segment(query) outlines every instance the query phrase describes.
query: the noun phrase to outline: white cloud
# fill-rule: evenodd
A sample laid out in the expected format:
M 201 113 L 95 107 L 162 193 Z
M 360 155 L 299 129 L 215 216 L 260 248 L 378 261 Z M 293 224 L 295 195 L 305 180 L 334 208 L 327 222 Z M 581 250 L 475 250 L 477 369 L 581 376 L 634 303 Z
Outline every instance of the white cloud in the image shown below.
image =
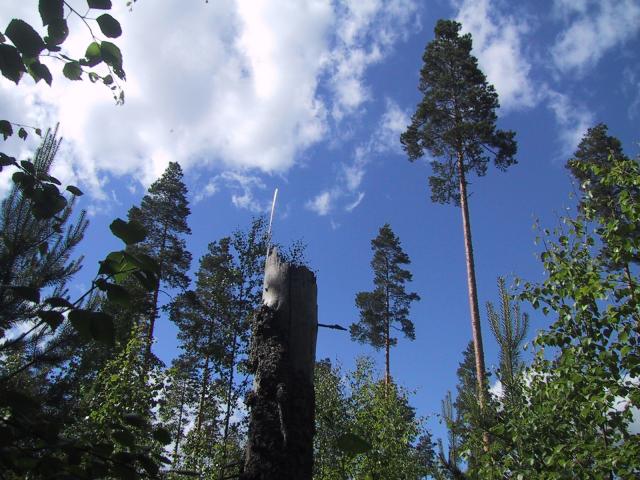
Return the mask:
M 123 2 L 114 4 L 113 14 L 122 24 L 124 35 L 115 41 L 122 48 L 128 81 L 124 85 L 127 99 L 123 107 L 114 106 L 109 91 L 88 81 L 72 82 L 55 75 L 53 88 L 24 79 L 19 88 L 0 78 L 0 101 L 7 117 L 24 124 L 50 125 L 59 120 L 69 149 L 61 170 L 95 196 L 107 199 L 102 190 L 110 176 L 132 175 L 146 186 L 163 172 L 169 161 L 178 161 L 186 169 L 203 166 L 224 171 L 257 171 L 269 174 L 287 172 L 307 148 L 326 138 L 331 128 L 330 110 L 341 118 L 359 109 L 369 96 L 365 82 L 367 68 L 384 58 L 412 26 L 417 8 L 415 0 L 376 0 L 340 2 L 329 0 L 224 0 L 185 6 L 180 0 L 137 3 L 133 12 L 128 12 Z M 64 48 L 73 56 L 81 56 L 91 39 L 82 24 L 74 24 Z M 29 3 L 4 2 L 0 8 L 5 17 L 18 16 L 38 26 L 37 10 Z M 252 199 L 241 193 L 235 200 L 236 205 L 254 209 Z M 60 62 L 49 64 L 54 72 L 60 72 Z
M 350 212 L 352 212 L 356 207 L 360 205 L 365 196 L 365 192 L 359 192 L 357 198 L 351 203 L 346 206 L 345 207 L 345 211 Z
M 545 87 L 544 90 L 547 101 L 548 108 L 553 112 L 557 123 L 560 128 L 558 132 L 558 139 L 561 144 L 561 150 L 560 155 L 564 160 L 574 153 L 577 146 L 589 127 L 593 126 L 594 120 L 593 114 L 583 106 L 575 103 L 566 95 Z
M 331 53 L 329 69 L 331 73 L 330 85 L 334 93 L 332 116 L 338 121 L 357 110 L 370 96 L 369 88 L 364 81 L 364 74 L 367 68 L 379 62 L 390 52 L 397 41 L 404 39 L 419 26 L 419 20 L 416 16 L 418 5 L 414 0 L 344 0 L 337 5 L 338 17 L 336 39 L 336 46 Z
M 255 213 L 264 213 L 268 211 L 270 205 L 266 198 L 261 200 L 256 198 L 256 190 L 264 190 L 266 186 L 260 177 L 241 173 L 233 171 L 226 171 L 211 178 L 206 184 L 194 197 L 194 203 L 198 203 L 206 198 L 213 196 L 220 191 L 223 186 L 231 193 L 231 200 L 234 206 L 241 209 L 245 209 Z
M 493 85 L 498 93 L 501 106 L 505 111 L 533 107 L 538 103 L 539 98 L 530 78 L 531 64 L 523 47 L 523 38 L 531 29 L 522 18 L 506 15 L 500 11 L 497 5 L 489 0 L 465 0 L 453 2 L 458 8 L 457 19 L 462 25 L 462 32 L 472 34 L 474 54 L 478 59 L 481 68 L 486 75 L 489 83 Z
M 335 186 L 319 194 L 306 204 L 307 208 L 323 216 L 329 214 L 338 200 L 346 198 L 347 204 L 342 208 L 349 213 L 359 206 L 363 199 L 365 194 L 359 190 L 368 165 L 373 158 L 384 153 L 400 153 L 401 147 L 399 137 L 409 123 L 409 115 L 401 109 L 397 103 L 390 99 L 386 99 L 385 103 L 386 109 L 379 119 L 376 127 L 368 139 L 355 147 L 351 163 L 341 163 Z
M 637 71 L 635 71 L 629 67 L 626 67 L 623 72 L 623 79 L 622 90 L 624 95 L 629 99 L 627 111 L 627 115 L 631 121 L 636 118 L 640 112 L 640 79 Z
M 581 73 L 593 66 L 602 58 L 607 51 L 614 47 L 625 43 L 637 36 L 640 29 L 640 3 L 636 0 L 584 0 L 578 1 L 556 0 L 554 4 L 554 10 L 568 22 L 567 28 L 559 34 L 551 50 L 552 55 L 555 66 L 563 73 L 571 71 Z
M 359 145 L 355 148 L 352 162 L 348 164 L 343 164 L 341 173 L 344 186 L 347 192 L 352 193 L 359 188 L 366 172 L 366 168 L 373 156 L 390 152 L 397 153 L 401 153 L 401 145 L 399 141 L 400 134 L 404 131 L 410 122 L 409 115 L 399 107 L 397 103 L 392 100 L 387 98 L 385 102 L 386 108 L 378 123 L 376 128 L 367 141 Z
M 325 216 L 331 212 L 334 194 L 330 191 L 324 191 L 316 196 L 311 200 L 307 202 L 306 207 L 321 216 Z

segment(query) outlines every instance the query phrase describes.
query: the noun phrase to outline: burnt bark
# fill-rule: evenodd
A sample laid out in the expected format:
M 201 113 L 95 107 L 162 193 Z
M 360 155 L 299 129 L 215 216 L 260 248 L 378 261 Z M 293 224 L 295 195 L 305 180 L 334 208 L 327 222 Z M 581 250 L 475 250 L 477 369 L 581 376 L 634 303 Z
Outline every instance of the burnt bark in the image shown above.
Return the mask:
M 254 374 L 254 387 L 247 397 L 247 404 L 250 410 L 249 432 L 244 471 L 240 476 L 240 480 L 311 480 L 313 467 L 313 444 L 315 409 L 313 377 L 317 331 L 316 277 L 307 268 L 293 266 L 280 262 L 276 253 L 272 253 L 267 260 L 263 298 L 264 304 L 255 315 L 252 326 L 252 337 L 249 358 L 249 367 Z

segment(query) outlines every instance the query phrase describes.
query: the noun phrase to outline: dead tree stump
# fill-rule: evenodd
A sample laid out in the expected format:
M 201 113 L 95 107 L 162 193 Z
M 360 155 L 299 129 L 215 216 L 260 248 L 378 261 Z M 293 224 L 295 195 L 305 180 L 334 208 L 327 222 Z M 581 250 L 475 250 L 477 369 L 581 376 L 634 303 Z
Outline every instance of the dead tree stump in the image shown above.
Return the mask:
M 250 410 L 250 419 L 244 471 L 240 476 L 240 480 L 312 480 L 315 401 L 313 379 L 317 332 L 317 289 L 315 275 L 305 267 L 292 265 L 282 262 L 276 252 L 272 251 L 267 258 L 263 295 L 263 305 L 253 319 L 251 346 L 249 356 L 249 367 L 254 375 L 253 391 L 247 396 L 247 404 Z

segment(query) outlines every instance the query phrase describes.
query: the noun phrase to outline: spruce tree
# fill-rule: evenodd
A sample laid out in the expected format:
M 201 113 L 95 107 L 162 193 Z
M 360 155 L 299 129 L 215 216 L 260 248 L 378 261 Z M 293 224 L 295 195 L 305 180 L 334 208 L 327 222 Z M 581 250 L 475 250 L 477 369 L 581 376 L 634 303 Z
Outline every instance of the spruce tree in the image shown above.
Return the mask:
M 151 294 L 147 324 L 144 361 L 148 369 L 152 358 L 151 349 L 153 342 L 154 329 L 159 310 L 159 293 L 162 287 L 185 290 L 189 284 L 188 270 L 191 262 L 191 254 L 187 251 L 184 236 L 191 233 L 186 220 L 190 213 L 186 196 L 188 191 L 182 179 L 183 175 L 180 165 L 176 162 L 170 162 L 163 175 L 150 186 L 139 207 L 132 207 L 128 213 L 129 220 L 142 224 L 147 232 L 147 237 L 143 242 L 135 246 L 135 251 L 148 255 L 157 261 L 159 268 L 159 281 Z
M 461 207 L 466 257 L 472 336 L 475 348 L 478 390 L 484 392 L 484 359 L 478 303 L 467 191 L 469 175 L 473 173 L 479 176 L 485 175 L 491 158 L 498 169 L 505 170 L 514 163 L 517 149 L 514 132 L 496 130 L 498 96 L 478 66 L 476 58 L 471 54 L 472 39 L 470 34 L 460 35 L 461 24 L 448 20 L 439 20 L 435 28 L 435 38 L 427 45 L 423 57 L 424 63 L 420 75 L 419 90 L 423 96 L 406 131 L 402 134 L 400 140 L 411 162 L 421 158 L 427 150 L 435 159 L 431 162 L 432 174 L 429 178 L 432 200 L 438 203 L 453 203 Z
M 411 264 L 408 256 L 402 249 L 399 238 L 393 232 L 389 224 L 385 224 L 379 231 L 378 236 L 370 243 L 374 254 L 371 264 L 374 275 L 374 290 L 370 292 L 360 292 L 356 294 L 355 302 L 360 314 L 359 322 L 352 324 L 350 328 L 351 338 L 361 343 L 368 343 L 376 349 L 385 348 L 385 383 L 390 383 L 390 347 L 397 344 L 397 339 L 391 334 L 391 328 L 398 328 L 408 339 L 415 340 L 415 328 L 409 317 L 410 303 L 421 299 L 416 293 L 407 293 L 405 289 L 405 283 L 412 280 L 412 274 L 401 266 Z M 398 324 L 399 328 L 394 325 Z

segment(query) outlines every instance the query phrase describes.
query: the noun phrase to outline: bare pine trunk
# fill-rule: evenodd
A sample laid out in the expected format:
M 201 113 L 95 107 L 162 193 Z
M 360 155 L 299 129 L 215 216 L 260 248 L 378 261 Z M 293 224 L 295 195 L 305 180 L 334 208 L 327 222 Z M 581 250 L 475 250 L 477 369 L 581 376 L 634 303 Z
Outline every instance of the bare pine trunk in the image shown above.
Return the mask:
M 225 471 L 227 464 L 227 450 L 231 413 L 234 376 L 236 351 L 237 347 L 237 336 L 235 329 L 234 327 L 234 334 L 232 348 L 231 364 L 227 386 L 226 399 L 226 409 L 224 423 L 224 429 L 222 443 L 221 467 L 220 469 L 219 480 L 223 480 Z
M 483 344 L 482 340 L 480 316 L 479 312 L 472 241 L 468 206 L 467 187 L 463 163 L 462 153 L 458 153 L 458 169 L 460 181 L 460 203 L 462 215 L 467 272 L 468 291 L 471 319 L 472 337 L 474 346 L 476 371 L 478 387 L 478 397 L 481 410 L 484 411 L 486 403 L 485 392 L 485 368 Z M 485 449 L 489 448 L 488 437 L 485 432 L 483 438 Z
M 210 358 L 208 354 L 205 359 L 205 363 L 203 369 L 203 375 L 199 402 L 197 418 L 196 427 L 196 432 L 199 433 L 204 419 L 204 408 L 206 396 L 208 388 L 210 372 L 209 366 Z
M 390 348 L 389 329 L 389 325 L 387 321 L 387 326 L 386 331 L 387 329 L 386 338 L 386 346 L 385 344 L 386 352 L 386 362 L 385 379 L 385 383 L 387 386 L 390 382 Z
M 389 263 L 387 258 L 386 265 L 386 278 L 387 284 L 385 293 L 386 295 L 386 313 L 385 336 L 386 334 L 385 343 L 385 352 L 386 356 L 385 369 L 385 385 L 389 385 L 391 380 L 390 373 L 390 309 L 389 288 L 388 286 L 390 282 L 389 277 Z
M 174 468 L 178 466 L 178 457 L 179 445 L 181 440 L 182 432 L 182 425 L 183 419 L 185 398 L 186 388 L 186 381 L 183 381 L 180 400 L 180 407 L 178 421 L 177 426 L 176 439 L 174 447 L 172 465 Z
M 151 314 L 149 320 L 149 326 L 147 334 L 147 338 L 145 354 L 145 368 L 147 372 L 149 372 L 151 360 L 151 351 L 153 340 L 155 321 L 158 315 L 158 301 L 160 286 L 160 282 L 162 278 L 162 271 L 164 260 L 164 253 L 166 246 L 166 240 L 168 227 L 165 223 L 164 227 L 159 254 L 159 265 L 158 284 L 153 293 L 152 308 Z

